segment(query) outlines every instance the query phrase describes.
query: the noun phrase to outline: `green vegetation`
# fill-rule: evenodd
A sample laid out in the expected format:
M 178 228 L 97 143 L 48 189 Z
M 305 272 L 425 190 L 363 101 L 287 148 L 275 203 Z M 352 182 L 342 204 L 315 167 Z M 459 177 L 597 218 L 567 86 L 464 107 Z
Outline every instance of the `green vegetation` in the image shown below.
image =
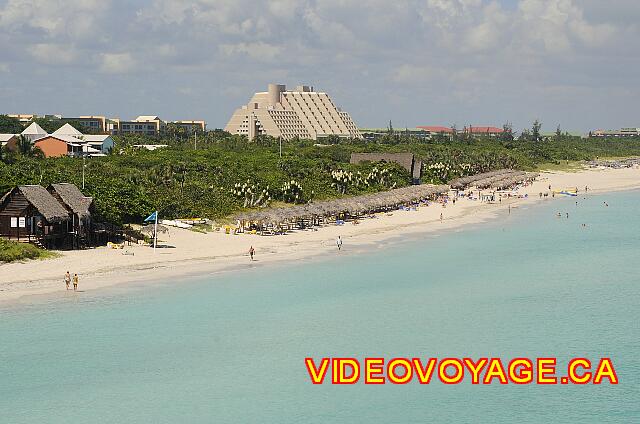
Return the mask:
M 0 115 L 0 133 L 9 134 L 17 134 L 23 131 L 23 127 L 19 120 L 19 119 L 5 115 Z
M 296 140 L 282 143 L 282 158 L 278 140 L 263 136 L 254 142 L 218 130 L 197 135 L 197 151 L 195 137 L 177 133 L 158 139 L 137 136 L 117 139 L 116 153 L 105 157 L 91 158 L 86 161 L 85 194 L 94 197 L 99 219 L 118 224 L 140 221 L 157 209 L 162 217 L 171 218 L 207 217 L 221 219 L 244 208 L 258 207 L 276 203 L 301 203 L 316 199 L 323 199 L 378 191 L 410 184 L 410 174 L 398 165 L 365 163 L 357 166 L 349 164 L 350 154 L 354 152 L 412 152 L 423 161 L 423 182 L 443 183 L 456 177 L 507 167 L 530 170 L 540 167 L 564 167 L 566 163 L 606 157 L 640 155 L 640 139 L 579 138 L 558 132 L 552 137 L 540 137 L 539 123 L 516 139 L 510 130 L 498 138 L 472 138 L 461 135 L 452 140 L 438 136 L 431 141 L 392 131 L 375 141 L 326 139 L 319 146 L 308 140 Z M 0 192 L 5 192 L 17 184 L 46 184 L 63 181 L 82 186 L 83 160 L 68 157 L 53 159 L 34 157 L 29 153 L 4 152 L 0 167 Z M 169 144 L 167 148 L 151 151 L 135 148 L 135 144 Z
M 0 263 L 5 263 L 29 259 L 43 259 L 55 257 L 55 253 L 44 250 L 30 244 L 6 240 L 0 238 Z

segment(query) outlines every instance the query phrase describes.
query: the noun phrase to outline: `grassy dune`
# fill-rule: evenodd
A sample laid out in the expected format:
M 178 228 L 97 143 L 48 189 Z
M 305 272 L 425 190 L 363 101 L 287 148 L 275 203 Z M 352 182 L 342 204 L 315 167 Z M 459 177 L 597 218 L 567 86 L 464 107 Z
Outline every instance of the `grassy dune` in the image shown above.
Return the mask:
M 44 250 L 30 244 L 22 243 L 1 239 L 0 240 L 0 263 L 5 263 L 29 259 L 43 259 L 55 257 L 55 253 Z

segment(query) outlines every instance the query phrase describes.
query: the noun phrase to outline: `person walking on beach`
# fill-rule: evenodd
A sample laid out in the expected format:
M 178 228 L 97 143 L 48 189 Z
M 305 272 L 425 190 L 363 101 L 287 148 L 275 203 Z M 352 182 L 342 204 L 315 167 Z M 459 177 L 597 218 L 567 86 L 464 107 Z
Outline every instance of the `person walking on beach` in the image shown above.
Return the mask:
M 440 220 L 442 223 L 443 219 L 443 215 L 441 212 L 440 216 Z
M 339 251 L 340 251 L 342 246 L 343 242 L 341 238 L 341 236 L 338 236 L 337 240 L 336 241 L 337 246 Z
M 66 286 L 66 290 L 70 290 L 71 278 L 69 271 L 67 271 L 65 275 L 64 279 Z
M 77 291 L 78 283 L 78 274 L 76 273 L 74 273 L 73 280 L 73 290 L 76 291 Z
M 255 250 L 253 246 L 251 246 L 249 250 L 250 260 L 252 261 L 254 260 Z

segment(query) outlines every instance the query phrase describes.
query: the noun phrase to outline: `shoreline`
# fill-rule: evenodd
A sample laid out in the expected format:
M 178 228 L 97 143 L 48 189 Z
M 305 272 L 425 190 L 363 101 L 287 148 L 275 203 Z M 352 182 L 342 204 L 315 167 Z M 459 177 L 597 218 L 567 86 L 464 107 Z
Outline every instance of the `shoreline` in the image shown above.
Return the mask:
M 288 261 L 305 261 L 336 253 L 335 240 L 339 234 L 344 240 L 343 254 L 357 254 L 383 242 L 396 243 L 408 236 L 433 234 L 493 220 L 512 206 L 512 212 L 524 205 L 553 201 L 553 197 L 539 198 L 539 192 L 546 193 L 550 183 L 552 188 L 577 187 L 584 196 L 584 187 L 589 186 L 588 194 L 596 194 L 640 188 L 640 168 L 620 169 L 587 169 L 576 172 L 542 172 L 534 184 L 518 189 L 517 194 L 527 194 L 528 198 L 504 198 L 502 202 L 488 203 L 459 198 L 454 206 L 450 203 L 445 207 L 435 202 L 427 207 L 422 206 L 416 211 L 394 211 L 391 215 L 362 220 L 359 225 L 328 226 L 313 230 L 306 230 L 278 236 L 228 235 L 217 232 L 204 234 L 187 230 L 170 228 L 169 235 L 160 235 L 160 243 L 166 246 L 155 251 L 147 246 L 130 246 L 121 251 L 103 247 L 78 251 L 64 251 L 59 258 L 21 262 L 0 265 L 0 306 L 7 304 L 30 304 L 36 298 L 65 299 L 67 293 L 62 279 L 67 270 L 80 276 L 79 289 L 84 292 L 115 286 L 136 285 L 152 286 L 154 281 L 167 281 L 284 263 Z M 256 249 L 256 261 L 250 262 L 248 252 L 250 245 Z M 440 213 L 445 216 L 440 223 Z M 134 255 L 124 255 L 125 251 Z

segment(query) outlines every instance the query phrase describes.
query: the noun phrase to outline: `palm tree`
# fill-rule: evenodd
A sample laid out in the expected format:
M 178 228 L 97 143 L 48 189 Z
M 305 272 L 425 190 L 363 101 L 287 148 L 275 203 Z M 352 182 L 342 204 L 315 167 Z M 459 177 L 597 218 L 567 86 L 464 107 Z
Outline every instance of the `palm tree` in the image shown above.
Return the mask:
M 17 145 L 19 153 L 24 156 L 33 156 L 34 147 L 32 142 L 28 137 L 24 135 L 20 135 L 17 142 Z

